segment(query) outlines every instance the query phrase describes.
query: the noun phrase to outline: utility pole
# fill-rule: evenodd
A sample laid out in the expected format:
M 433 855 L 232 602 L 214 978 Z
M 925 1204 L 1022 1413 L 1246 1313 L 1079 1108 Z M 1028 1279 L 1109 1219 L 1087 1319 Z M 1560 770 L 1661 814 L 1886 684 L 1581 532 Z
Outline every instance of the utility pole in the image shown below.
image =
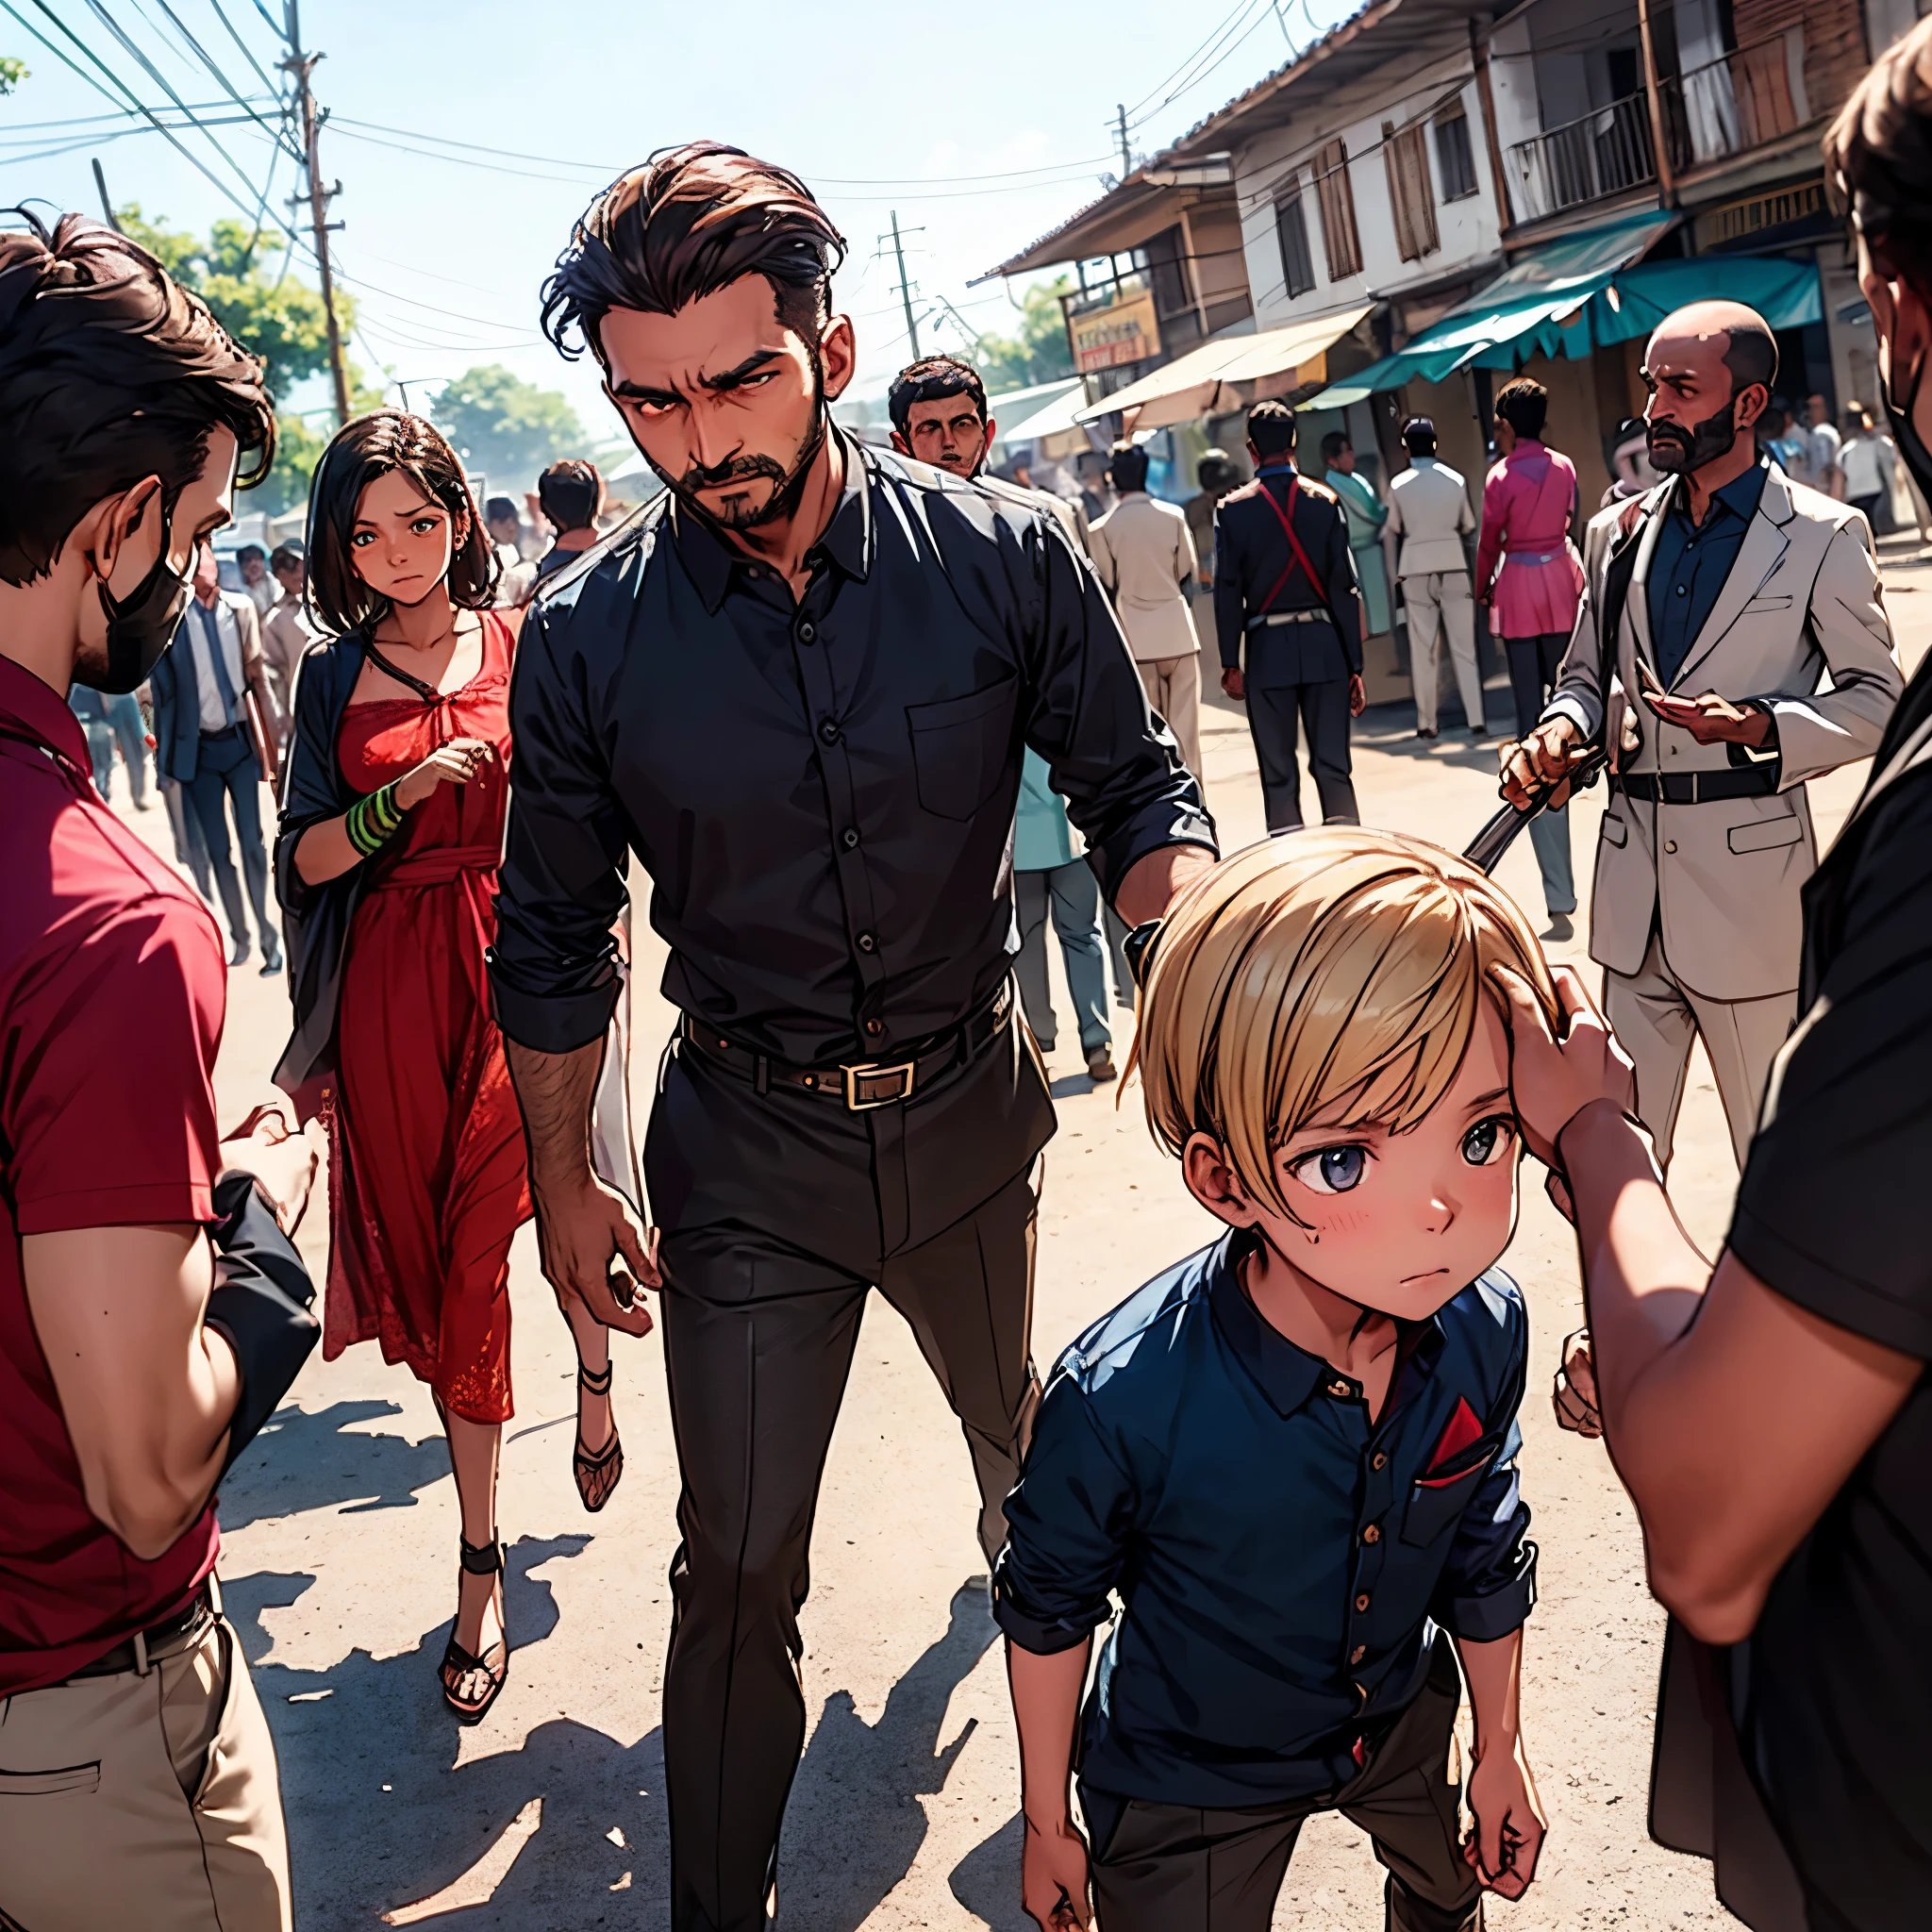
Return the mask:
M 899 287 L 910 345 L 911 360 L 916 361 L 921 358 L 916 319 L 913 312 L 912 298 L 913 286 L 907 279 L 902 236 L 895 210 L 891 215 L 891 240 L 895 257 L 899 278 Z M 881 246 L 888 238 L 880 237 Z M 907 231 L 915 234 L 923 230 Z
M 341 330 L 335 304 L 328 233 L 341 225 L 326 221 L 327 205 L 341 191 L 339 182 L 325 191 L 319 165 L 320 120 L 310 83 L 312 69 L 323 55 L 301 51 L 298 0 L 286 0 L 287 32 L 291 54 L 280 66 L 297 78 L 303 127 L 303 145 L 308 183 L 307 197 L 324 304 L 338 428 L 348 422 L 350 408 Z M 295 208 L 305 197 L 292 196 L 289 205 Z
M 1117 108 L 1117 129 L 1122 158 L 1122 180 L 1125 179 L 1134 170 L 1130 147 L 1126 113 L 1124 104 L 1118 104 Z

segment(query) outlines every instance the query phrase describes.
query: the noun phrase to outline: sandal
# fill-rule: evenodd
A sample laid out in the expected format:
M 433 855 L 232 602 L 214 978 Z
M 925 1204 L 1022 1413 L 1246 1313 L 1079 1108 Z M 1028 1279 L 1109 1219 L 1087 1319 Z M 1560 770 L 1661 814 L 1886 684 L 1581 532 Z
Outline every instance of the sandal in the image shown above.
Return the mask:
M 583 1447 L 580 1428 L 574 1446 L 574 1476 L 583 1505 L 590 1513 L 601 1511 L 613 1492 L 623 1473 L 624 1462 L 622 1447 L 613 1415 L 610 1420 L 610 1434 L 603 1449 L 592 1455 Z M 581 1389 L 594 1395 L 608 1395 L 612 1385 L 613 1364 L 595 1375 L 579 1363 L 578 1381 Z
M 465 1725 L 480 1723 L 507 1683 L 509 1650 L 506 1638 L 502 1638 L 482 1656 L 474 1655 L 458 1642 L 453 1631 L 439 1669 L 443 1696 L 450 1708 Z M 470 1545 L 459 1534 L 459 1571 L 476 1575 L 500 1575 L 505 1565 L 501 1541 L 495 1539 L 481 1547 Z M 481 1672 L 488 1681 L 488 1690 L 480 1702 L 467 1702 L 458 1694 L 458 1687 L 468 1675 Z

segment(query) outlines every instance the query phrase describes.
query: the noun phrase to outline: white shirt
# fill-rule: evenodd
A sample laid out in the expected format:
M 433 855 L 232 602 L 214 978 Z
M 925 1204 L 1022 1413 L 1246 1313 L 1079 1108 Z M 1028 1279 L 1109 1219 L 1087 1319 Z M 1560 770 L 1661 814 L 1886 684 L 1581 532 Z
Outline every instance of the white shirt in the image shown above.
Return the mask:
M 243 593 L 254 603 L 258 618 L 266 619 L 281 597 L 279 587 L 272 574 L 268 574 L 258 583 L 243 585 Z
M 1467 571 L 1468 562 L 1460 537 L 1474 530 L 1475 523 L 1463 475 L 1430 457 L 1412 457 L 1410 468 L 1395 475 L 1391 482 L 1391 508 L 1386 531 L 1402 539 L 1397 575 L 1407 576 Z
M 1169 660 L 1197 653 L 1199 641 L 1180 585 L 1197 570 L 1192 540 L 1183 511 L 1141 491 L 1124 494 L 1114 508 L 1090 528 L 1090 546 L 1096 572 L 1112 599 L 1134 658 L 1139 661 Z
M 1839 462 L 1844 475 L 1846 495 L 1851 501 L 1885 494 L 1890 489 L 1892 461 L 1892 450 L 1889 439 L 1874 433 L 1862 433 L 1844 441 L 1840 448 Z
M 199 707 L 200 729 L 204 732 L 220 732 L 242 719 L 244 684 L 238 621 L 227 598 L 234 593 L 218 592 L 213 611 L 230 687 L 235 696 L 236 716 L 226 715 L 222 693 L 208 653 L 204 607 L 192 600 L 183 621 L 193 663 Z

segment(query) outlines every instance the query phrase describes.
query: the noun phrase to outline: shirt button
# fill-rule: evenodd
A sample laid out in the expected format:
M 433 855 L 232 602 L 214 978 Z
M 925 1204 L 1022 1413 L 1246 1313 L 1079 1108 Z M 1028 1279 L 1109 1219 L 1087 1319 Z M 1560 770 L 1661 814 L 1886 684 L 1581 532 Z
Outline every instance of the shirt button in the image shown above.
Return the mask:
M 860 835 L 856 828 L 846 828 L 841 835 L 841 842 L 845 849 L 850 850 L 858 846 Z
M 801 642 L 808 645 L 814 641 L 817 633 L 813 624 L 808 621 L 801 624 L 798 628 L 798 636 Z
M 1338 1399 L 1344 1399 L 1350 1394 L 1349 1385 L 1345 1382 L 1339 1379 L 1328 1385 L 1328 1391 L 1330 1395 Z
M 1386 1467 L 1389 1459 L 1386 1453 L 1377 1452 L 1372 1459 L 1372 1468 L 1378 1472 Z
M 1673 840 L 1666 840 L 1664 849 L 1667 854 L 1675 854 L 1677 847 L 1676 841 Z
M 861 932 L 857 937 L 856 942 L 860 950 L 869 954 L 875 950 L 876 943 L 875 937 L 869 932 Z
M 864 1030 L 868 1036 L 875 1037 L 883 1033 L 883 1023 L 875 1017 L 864 1021 Z
M 1680 585 L 1675 588 L 1675 594 L 1680 597 L 1685 597 L 1688 593 L 1687 587 Z
M 1364 1658 L 1366 1653 L 1365 1646 L 1357 1645 L 1352 1651 L 1350 1657 L 1351 1667 L 1357 1664 Z
M 1363 1542 L 1370 1545 L 1377 1544 L 1381 1539 L 1381 1531 L 1378 1524 L 1372 1524 L 1364 1529 L 1362 1536 Z
M 1370 1606 L 1371 1598 L 1368 1592 L 1358 1593 L 1355 1600 L 1355 1607 L 1357 1612 L 1366 1612 Z
M 833 718 L 827 717 L 821 721 L 819 734 L 823 741 L 828 745 L 834 744 L 839 741 L 841 734 L 839 725 Z

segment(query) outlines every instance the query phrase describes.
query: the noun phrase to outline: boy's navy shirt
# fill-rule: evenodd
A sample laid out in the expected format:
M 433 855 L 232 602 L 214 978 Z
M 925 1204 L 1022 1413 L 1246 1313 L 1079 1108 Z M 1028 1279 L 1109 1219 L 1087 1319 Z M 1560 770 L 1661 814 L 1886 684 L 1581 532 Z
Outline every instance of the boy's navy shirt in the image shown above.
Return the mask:
M 1089 1330 L 1058 1361 L 1046 1391 L 1022 1479 L 1006 1505 L 1010 1535 L 995 1572 L 995 1616 L 1015 1644 L 1041 1655 L 1074 1648 L 1108 1617 L 1114 1590 L 1125 1607 L 1107 1644 L 1084 1713 L 1079 1760 L 1081 1782 L 1120 1797 L 1218 1808 L 1257 1806 L 1338 1792 L 1423 1686 L 1435 1627 L 1479 1641 L 1518 1629 L 1533 1605 L 1536 1555 L 1515 1470 L 1528 1324 L 1520 1290 L 1492 1269 L 1424 1323 L 1405 1325 L 1388 1401 L 1373 1425 L 1360 1386 L 1271 1328 L 1246 1297 L 1238 1267 L 1258 1240 L 1238 1231 L 1158 1276 Z

